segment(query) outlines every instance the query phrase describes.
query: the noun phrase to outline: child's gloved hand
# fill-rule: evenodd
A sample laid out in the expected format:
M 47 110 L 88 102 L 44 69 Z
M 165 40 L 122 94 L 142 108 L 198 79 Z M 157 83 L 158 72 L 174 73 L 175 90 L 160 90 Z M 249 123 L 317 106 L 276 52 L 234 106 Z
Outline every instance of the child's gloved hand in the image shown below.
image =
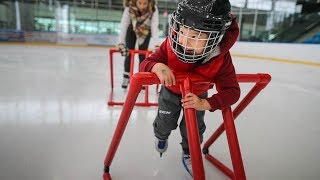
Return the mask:
M 121 43 L 117 45 L 118 49 L 120 50 L 121 56 L 124 56 L 125 57 L 129 55 L 129 53 L 128 48 L 124 45 L 126 44 Z
M 171 69 L 166 65 L 162 63 L 157 63 L 152 67 L 151 72 L 155 73 L 159 79 L 161 84 L 167 86 L 171 86 L 176 84 L 175 77 Z

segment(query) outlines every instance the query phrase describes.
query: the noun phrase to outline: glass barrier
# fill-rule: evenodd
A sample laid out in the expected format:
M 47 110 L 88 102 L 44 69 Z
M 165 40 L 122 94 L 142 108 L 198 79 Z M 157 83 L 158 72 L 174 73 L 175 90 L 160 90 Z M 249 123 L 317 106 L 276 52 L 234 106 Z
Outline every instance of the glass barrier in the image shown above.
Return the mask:
M 88 0 L 76 1 L 43 0 L 35 1 L 0 1 L 0 31 L 4 37 L 3 32 L 8 30 L 28 32 L 50 32 L 74 34 L 116 35 L 120 33 L 120 21 L 123 9 L 122 1 L 108 0 L 104 0 L 86 1 Z M 274 1 L 275 0 L 235 1 L 229 1 L 235 5 L 232 8 L 232 13 L 236 16 L 240 29 L 239 41 L 246 41 L 273 42 L 296 42 L 302 36 L 310 31 L 309 27 L 315 28 L 319 27 L 319 12 L 312 15 L 301 14 L 301 6 L 295 4 L 295 2 L 289 2 L 284 0 Z M 159 36 L 164 38 L 167 34 L 168 26 L 168 14 L 172 13 L 179 1 L 158 0 L 159 18 Z

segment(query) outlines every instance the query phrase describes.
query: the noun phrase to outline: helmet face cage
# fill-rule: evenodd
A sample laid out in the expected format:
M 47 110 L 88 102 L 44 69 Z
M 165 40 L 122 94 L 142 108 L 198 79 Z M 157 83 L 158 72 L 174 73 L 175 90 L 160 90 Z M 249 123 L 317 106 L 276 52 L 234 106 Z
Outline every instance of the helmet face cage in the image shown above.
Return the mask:
M 226 30 L 228 29 L 232 22 L 232 18 L 230 11 L 231 6 L 229 0 L 184 0 L 179 3 L 177 8 L 169 18 L 169 35 L 171 48 L 181 61 L 188 63 L 205 63 L 213 56 L 216 48 L 222 39 Z
M 174 12 L 170 17 L 169 26 L 169 30 L 170 44 L 172 49 L 179 59 L 180 60 L 186 63 L 195 63 L 203 61 L 205 57 L 206 57 L 213 52 L 213 51 L 217 46 L 221 40 L 223 36 L 224 32 L 222 31 L 214 31 L 202 30 L 190 27 L 191 26 L 185 25 L 184 25 L 178 21 L 175 17 L 176 17 Z M 192 35 L 189 35 L 190 30 L 198 31 L 197 36 Z M 203 47 L 199 47 L 197 46 L 200 41 L 205 41 L 205 45 Z M 181 27 L 183 27 L 186 29 L 187 33 L 183 34 L 180 32 Z M 181 44 L 179 41 L 179 37 L 184 38 L 185 43 Z M 194 47 L 187 46 L 189 45 L 188 41 L 193 41 L 194 43 L 193 42 Z M 207 38 L 201 38 L 199 37 L 203 34 L 207 34 Z M 185 51 L 188 49 L 192 49 L 194 53 L 189 53 Z M 197 50 L 203 52 L 199 54 L 195 54 Z

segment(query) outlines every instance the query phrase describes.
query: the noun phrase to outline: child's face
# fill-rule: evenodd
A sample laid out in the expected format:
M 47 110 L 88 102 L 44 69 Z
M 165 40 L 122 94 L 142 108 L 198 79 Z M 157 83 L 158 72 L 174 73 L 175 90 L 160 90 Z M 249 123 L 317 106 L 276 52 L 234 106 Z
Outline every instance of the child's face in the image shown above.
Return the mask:
M 178 40 L 180 44 L 182 44 L 183 51 L 184 49 L 187 54 L 198 54 L 196 55 L 202 54 L 207 43 L 208 35 L 209 34 L 199 32 L 183 26 L 180 29 L 179 34 L 179 38 Z
M 137 0 L 136 3 L 136 5 L 139 11 L 142 12 L 146 11 L 149 3 L 149 0 Z

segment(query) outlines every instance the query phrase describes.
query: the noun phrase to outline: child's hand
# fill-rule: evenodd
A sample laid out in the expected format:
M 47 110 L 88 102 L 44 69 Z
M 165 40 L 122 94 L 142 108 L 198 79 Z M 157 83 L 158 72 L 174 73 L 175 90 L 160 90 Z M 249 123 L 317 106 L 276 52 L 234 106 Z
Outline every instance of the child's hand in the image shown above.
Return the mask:
M 162 63 L 157 63 L 152 67 L 151 72 L 155 73 L 159 79 L 161 84 L 167 86 L 171 86 L 176 84 L 175 77 L 171 69 L 166 65 Z
M 121 56 L 125 57 L 129 55 L 129 51 L 125 44 L 121 43 L 117 45 L 118 49 L 120 50 Z
M 206 99 L 202 99 L 200 98 L 196 95 L 192 93 L 188 93 L 183 99 L 182 97 L 181 103 L 182 101 L 182 106 L 185 108 L 193 108 L 197 110 L 209 110 L 212 108 Z

